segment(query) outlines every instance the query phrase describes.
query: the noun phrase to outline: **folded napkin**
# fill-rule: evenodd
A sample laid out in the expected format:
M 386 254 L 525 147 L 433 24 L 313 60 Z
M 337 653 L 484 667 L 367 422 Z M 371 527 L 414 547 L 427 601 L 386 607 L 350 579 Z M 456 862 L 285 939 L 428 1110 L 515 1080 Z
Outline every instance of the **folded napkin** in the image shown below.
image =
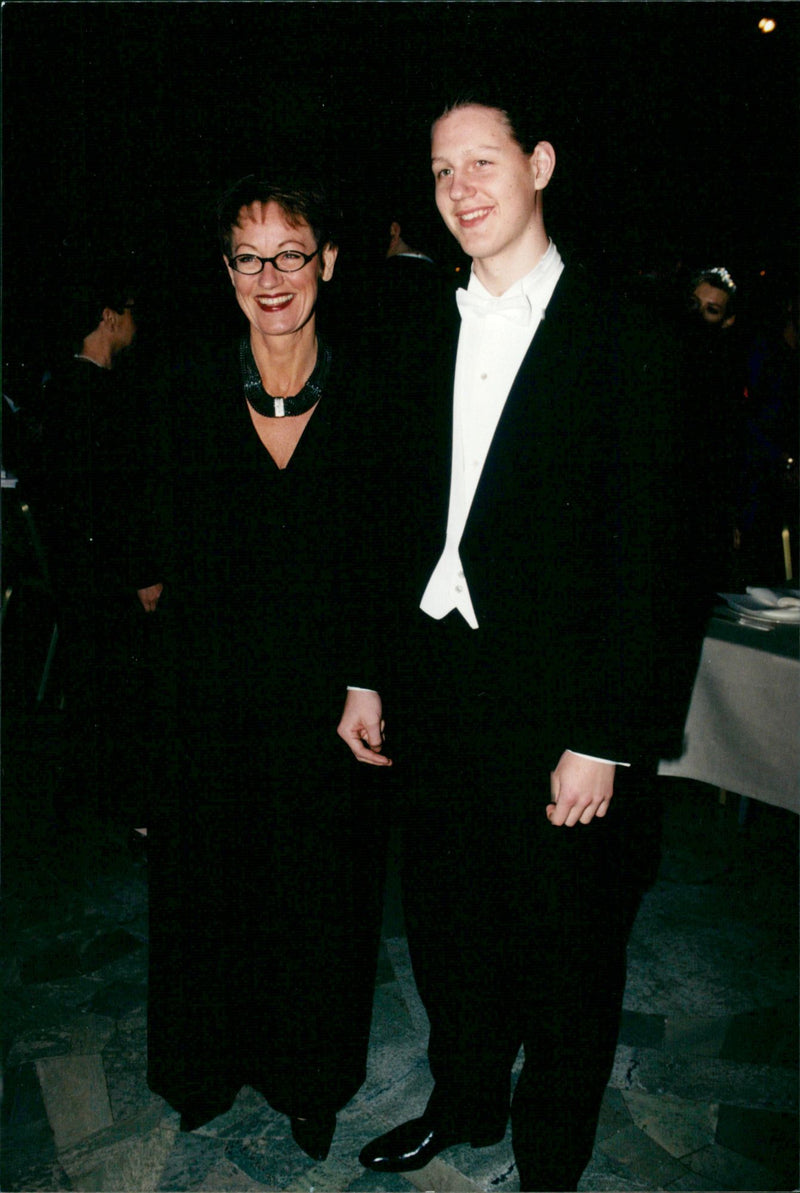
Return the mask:
M 759 587 L 747 587 L 746 592 L 759 603 L 767 607 L 787 608 L 800 607 L 800 596 L 796 595 L 796 590 L 775 590 Z
M 763 622 L 800 624 L 800 591 L 793 589 L 770 589 L 758 587 L 748 587 L 745 594 L 719 594 L 726 603 L 741 616 Z

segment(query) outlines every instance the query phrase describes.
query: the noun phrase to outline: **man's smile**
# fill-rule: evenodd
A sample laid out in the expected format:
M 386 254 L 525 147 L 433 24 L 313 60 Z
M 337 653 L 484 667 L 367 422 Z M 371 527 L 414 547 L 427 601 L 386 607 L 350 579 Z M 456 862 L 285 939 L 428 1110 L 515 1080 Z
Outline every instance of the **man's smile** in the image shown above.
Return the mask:
M 491 213 L 492 207 L 483 207 L 468 211 L 456 213 L 456 218 L 461 225 L 466 227 L 477 223 L 481 221 Z

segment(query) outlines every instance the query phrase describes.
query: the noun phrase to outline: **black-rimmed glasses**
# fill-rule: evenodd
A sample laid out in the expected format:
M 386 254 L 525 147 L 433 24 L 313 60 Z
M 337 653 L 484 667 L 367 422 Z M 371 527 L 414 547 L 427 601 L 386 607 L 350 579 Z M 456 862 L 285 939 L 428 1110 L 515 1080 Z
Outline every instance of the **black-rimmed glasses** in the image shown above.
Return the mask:
M 312 254 L 305 254 L 297 250 L 286 250 L 273 257 L 262 257 L 251 253 L 239 254 L 228 259 L 228 263 L 233 270 L 241 274 L 252 275 L 261 273 L 267 262 L 280 272 L 291 273 L 299 271 L 319 253 L 317 248 Z

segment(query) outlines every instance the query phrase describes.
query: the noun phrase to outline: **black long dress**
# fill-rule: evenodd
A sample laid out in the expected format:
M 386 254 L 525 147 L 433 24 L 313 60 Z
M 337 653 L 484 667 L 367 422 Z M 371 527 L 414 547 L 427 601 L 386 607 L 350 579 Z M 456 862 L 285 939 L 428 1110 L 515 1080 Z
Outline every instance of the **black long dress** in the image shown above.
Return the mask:
M 150 819 L 149 1085 L 180 1111 L 198 1102 L 224 1106 L 245 1083 L 259 1090 L 279 1112 L 301 1114 L 344 1106 L 364 1080 L 378 939 L 383 869 L 383 798 L 373 768 L 358 767 L 335 732 L 347 682 L 370 686 L 368 675 L 359 675 L 348 631 L 359 624 L 362 593 L 358 559 L 370 487 L 355 402 L 361 386 L 336 356 L 326 388 L 286 468 L 280 471 L 257 437 L 244 400 L 234 346 L 181 376 L 172 400 L 172 560 L 162 601 L 172 629 L 170 764 Z

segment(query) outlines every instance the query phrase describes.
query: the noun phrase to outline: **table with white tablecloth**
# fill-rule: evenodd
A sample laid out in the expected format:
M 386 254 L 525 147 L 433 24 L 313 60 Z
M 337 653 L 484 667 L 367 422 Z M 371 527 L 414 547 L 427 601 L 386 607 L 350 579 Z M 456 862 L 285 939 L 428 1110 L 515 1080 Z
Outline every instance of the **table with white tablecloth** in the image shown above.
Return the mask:
M 721 611 L 709 621 L 685 727 L 684 752 L 680 759 L 661 762 L 658 770 L 661 775 L 686 777 L 800 813 L 800 627 L 784 624 L 764 629 L 740 623 Z

